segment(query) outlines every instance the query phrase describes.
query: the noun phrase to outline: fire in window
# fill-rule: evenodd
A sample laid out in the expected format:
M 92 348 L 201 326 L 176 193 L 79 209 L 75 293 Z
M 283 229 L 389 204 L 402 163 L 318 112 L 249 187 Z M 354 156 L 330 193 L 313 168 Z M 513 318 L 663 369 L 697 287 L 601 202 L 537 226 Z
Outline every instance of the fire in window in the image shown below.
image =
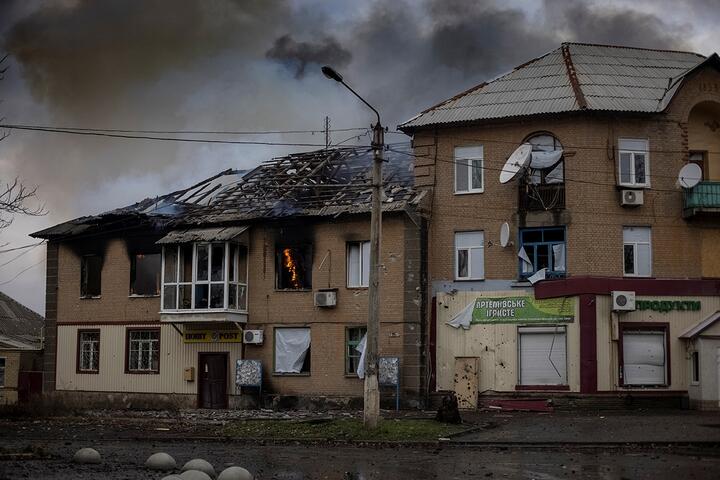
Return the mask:
M 312 254 L 310 246 L 279 246 L 276 251 L 277 275 L 277 289 L 302 290 L 312 288 L 311 278 L 312 266 Z

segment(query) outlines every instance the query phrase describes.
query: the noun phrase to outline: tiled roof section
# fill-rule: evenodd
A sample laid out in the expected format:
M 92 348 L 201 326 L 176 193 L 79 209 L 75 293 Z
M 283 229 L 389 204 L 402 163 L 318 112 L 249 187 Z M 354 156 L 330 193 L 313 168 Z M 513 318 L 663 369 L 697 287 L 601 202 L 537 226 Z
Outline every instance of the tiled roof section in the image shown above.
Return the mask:
M 573 43 L 567 43 L 552 52 L 523 64 L 507 74 L 453 98 L 423 112 L 400 126 L 404 131 L 422 127 L 519 116 L 587 110 L 602 110 L 652 113 L 662 111 L 677 88 L 678 79 L 704 61 L 705 57 L 695 53 Z
M 0 335 L 12 337 L 28 338 L 39 337 L 44 323 L 44 317 L 16 301 L 4 293 L 0 292 Z

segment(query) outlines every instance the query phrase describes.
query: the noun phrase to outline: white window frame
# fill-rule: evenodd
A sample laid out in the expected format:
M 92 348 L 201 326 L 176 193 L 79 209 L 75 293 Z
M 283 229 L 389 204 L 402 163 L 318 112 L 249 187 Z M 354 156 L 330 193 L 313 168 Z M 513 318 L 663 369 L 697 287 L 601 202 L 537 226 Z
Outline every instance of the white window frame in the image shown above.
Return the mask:
M 233 242 L 200 242 L 192 244 L 192 267 L 191 282 L 181 281 L 181 270 L 180 253 L 183 245 L 175 244 L 163 246 L 161 267 L 162 271 L 161 286 L 161 312 L 167 312 L 230 311 L 247 312 L 249 263 L 249 249 L 244 245 Z M 208 297 L 210 297 L 212 285 L 224 285 L 223 307 L 211 308 L 209 304 L 210 298 L 208 298 L 208 306 L 203 308 L 195 308 L 196 285 L 208 285 Z M 245 248 L 245 281 L 241 283 L 239 272 L 236 272 L 236 281 L 229 281 L 230 244 L 235 244 L 238 248 L 236 257 L 239 265 L 239 253 L 241 248 Z M 223 280 L 211 280 L 212 245 L 219 245 L 223 244 L 224 265 Z M 197 280 L 197 254 L 198 246 L 204 246 L 208 248 L 208 279 Z M 176 249 L 175 281 L 166 281 L 165 272 L 166 252 L 170 249 Z M 191 308 L 179 308 L 180 297 L 179 293 L 182 286 L 191 286 Z M 175 308 L 165 308 L 165 287 L 175 287 Z M 236 302 L 237 308 L 233 309 L 229 308 L 229 284 L 236 285 Z M 245 305 L 238 305 L 242 296 L 241 291 L 245 294 Z
M 80 330 L 78 337 L 78 353 L 79 357 L 78 362 L 78 371 L 82 373 L 92 373 L 99 372 L 100 354 L 100 348 L 101 330 Z M 90 346 L 89 350 L 90 356 L 90 365 L 86 367 L 83 363 L 84 344 L 89 344 Z M 97 340 L 83 340 L 83 334 L 97 334 L 98 336 Z M 97 362 L 94 366 L 92 362 L 93 354 L 97 354 Z
M 700 385 L 701 376 L 700 365 L 700 353 L 697 349 L 690 352 L 690 385 Z M 695 373 L 697 370 L 697 378 L 695 378 Z
M 476 230 L 474 231 L 459 231 L 454 233 L 454 271 L 456 280 L 484 280 L 484 230 Z M 464 234 L 471 234 L 473 233 L 480 234 L 482 239 L 481 244 L 461 247 L 458 246 L 458 236 Z M 473 252 L 479 249 L 481 252 L 483 267 L 483 272 L 481 276 L 473 276 L 472 266 Z M 468 276 L 464 277 L 460 276 L 459 267 L 460 267 L 459 256 L 459 251 L 467 251 L 468 259 Z
M 472 146 L 463 146 L 455 147 L 454 152 L 454 194 L 466 194 L 483 193 L 485 176 L 484 167 L 484 149 L 483 145 L 476 145 Z M 460 190 L 458 186 L 458 171 L 464 168 L 467 170 L 467 177 L 468 187 L 464 190 Z M 481 174 L 481 184 L 479 188 L 472 185 L 473 175 L 473 170 L 478 167 L 473 164 L 479 161 L 480 165 L 479 167 Z M 461 152 L 474 152 L 476 153 L 468 155 Z
M 620 186 L 634 188 L 650 188 L 650 169 L 649 146 L 649 139 L 633 138 L 628 138 L 622 137 L 618 139 L 618 185 Z M 645 171 L 645 183 L 640 183 L 636 182 L 635 171 L 635 156 L 639 154 L 644 155 Z M 622 154 L 629 154 L 631 157 L 630 172 L 631 182 L 622 182 Z M 620 149 L 620 145 L 623 140 L 627 141 L 644 142 L 646 147 L 644 151 L 624 149 Z
M 0 361 L 2 361 L 0 367 L 0 389 L 4 388 L 6 379 L 5 380 L 7 362 L 7 358 L 5 357 L 0 357 Z
M 127 373 L 159 373 L 161 356 L 160 347 L 161 330 L 157 329 L 144 329 L 140 328 L 136 329 L 130 328 L 127 334 Z M 139 339 L 133 340 L 132 335 L 135 333 L 157 333 L 157 339 Z M 131 355 L 133 342 L 138 342 L 138 356 L 136 365 L 131 365 Z M 149 353 L 148 364 L 148 368 L 141 368 L 141 357 L 144 353 Z M 153 363 L 152 359 L 153 349 L 157 354 L 157 369 L 153 368 Z
M 623 241 L 622 256 L 623 276 L 628 277 L 634 277 L 647 278 L 652 277 L 653 254 L 652 247 L 652 231 L 651 227 L 641 226 L 623 226 Z M 638 245 L 647 245 L 649 250 L 649 257 L 648 274 L 646 275 L 637 273 L 638 271 Z M 625 232 L 629 229 L 647 229 L 648 233 L 648 241 L 631 241 L 625 239 Z M 629 273 L 625 271 L 625 247 L 630 244 L 633 248 L 633 273 Z
M 349 288 L 365 288 L 369 287 L 369 274 L 372 267 L 368 262 L 369 267 L 367 272 L 364 271 L 365 259 L 364 246 L 367 245 L 367 254 L 369 257 L 370 251 L 370 241 L 354 241 L 350 242 L 347 242 L 346 253 L 346 286 Z M 357 268 L 360 274 L 360 281 L 356 284 L 350 277 L 350 263 L 351 261 L 350 250 L 353 246 L 359 248 L 359 253 L 358 258 L 359 264 Z

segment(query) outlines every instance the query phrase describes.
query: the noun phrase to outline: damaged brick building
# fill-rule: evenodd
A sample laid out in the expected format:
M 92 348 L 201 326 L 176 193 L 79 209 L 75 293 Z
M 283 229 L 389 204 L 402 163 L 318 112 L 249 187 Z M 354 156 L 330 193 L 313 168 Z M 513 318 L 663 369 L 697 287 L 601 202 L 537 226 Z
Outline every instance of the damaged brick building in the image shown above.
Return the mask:
M 257 402 L 258 389 L 238 387 L 238 360 L 259 360 L 262 370 L 262 392 L 267 406 L 361 405 L 363 383 L 358 374 L 368 307 L 369 229 L 371 152 L 366 148 L 339 148 L 286 156 L 265 162 L 249 172 L 225 171 L 190 188 L 94 216 L 69 221 L 34 234 L 48 240 L 45 391 L 65 401 L 93 405 L 158 406 L 165 403 L 186 407 L 235 408 Z M 399 358 L 401 401 L 409 407 L 424 404 L 426 388 L 424 314 L 424 225 L 416 210 L 424 195 L 415 193 L 412 159 L 408 154 L 389 153 L 383 202 L 380 355 Z M 383 391 L 383 400 L 394 403 L 394 390 Z

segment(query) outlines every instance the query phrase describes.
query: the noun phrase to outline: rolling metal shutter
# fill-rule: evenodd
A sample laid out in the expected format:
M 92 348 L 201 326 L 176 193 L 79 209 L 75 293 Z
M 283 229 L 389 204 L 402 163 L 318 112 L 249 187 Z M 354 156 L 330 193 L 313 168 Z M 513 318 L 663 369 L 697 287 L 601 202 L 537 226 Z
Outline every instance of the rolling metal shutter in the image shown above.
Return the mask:
M 666 354 L 665 350 L 666 342 L 664 331 L 625 331 L 623 335 L 623 380 L 625 385 L 666 385 Z
M 567 385 L 566 336 L 565 327 L 522 327 L 518 329 L 519 341 L 520 371 L 520 385 Z

